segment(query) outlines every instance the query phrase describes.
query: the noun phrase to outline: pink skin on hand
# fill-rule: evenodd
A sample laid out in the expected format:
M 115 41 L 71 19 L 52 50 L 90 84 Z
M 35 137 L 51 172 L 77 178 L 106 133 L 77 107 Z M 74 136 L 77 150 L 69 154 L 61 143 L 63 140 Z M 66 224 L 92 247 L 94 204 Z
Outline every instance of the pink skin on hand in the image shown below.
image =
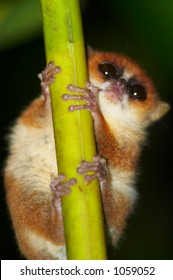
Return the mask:
M 71 178 L 71 179 L 65 182 L 64 181 L 66 178 L 64 174 L 60 174 L 56 177 L 51 179 L 50 188 L 52 192 L 53 196 L 53 204 L 55 208 L 58 211 L 60 208 L 60 198 L 65 195 L 67 195 L 71 193 L 71 187 L 75 185 L 77 182 L 78 181 L 74 178 Z
M 69 111 L 71 112 L 82 109 L 89 110 L 92 114 L 93 115 L 99 111 L 98 103 L 97 101 L 98 97 L 99 89 L 95 87 L 90 83 L 86 83 L 86 89 L 84 88 L 79 87 L 69 84 L 71 85 L 68 85 L 67 89 L 72 92 L 80 92 L 81 94 L 82 95 L 69 94 L 65 94 L 61 97 L 66 101 L 72 100 L 85 101 L 86 103 L 87 104 L 77 105 L 73 105 L 69 106 Z
M 106 161 L 105 159 L 99 156 L 94 156 L 93 158 L 93 162 L 89 162 L 84 160 L 81 162 L 81 166 L 77 169 L 77 172 L 80 174 L 84 174 L 88 172 L 94 172 L 94 174 L 90 175 L 85 175 L 85 180 L 88 184 L 96 178 L 98 178 L 100 183 L 101 187 L 105 187 L 104 186 L 108 179 L 108 175 Z
M 49 85 L 53 83 L 55 80 L 55 74 L 59 74 L 61 72 L 61 68 L 59 66 L 55 66 L 54 61 L 53 63 L 52 61 L 48 63 L 45 68 L 38 76 L 41 81 L 40 85 L 41 85 L 42 94 L 44 95 L 45 99 L 50 98 Z

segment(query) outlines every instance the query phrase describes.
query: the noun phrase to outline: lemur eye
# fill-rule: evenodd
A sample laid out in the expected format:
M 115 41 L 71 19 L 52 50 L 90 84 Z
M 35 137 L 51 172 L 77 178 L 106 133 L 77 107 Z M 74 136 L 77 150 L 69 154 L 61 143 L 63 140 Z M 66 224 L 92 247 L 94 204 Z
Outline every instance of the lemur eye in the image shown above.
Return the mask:
M 129 87 L 129 96 L 134 99 L 137 99 L 141 101 L 145 101 L 147 97 L 147 93 L 145 88 L 143 88 L 145 87 L 139 84 L 136 84 Z
M 113 79 L 117 78 L 117 72 L 116 68 L 112 63 L 108 62 L 104 62 L 98 65 L 99 70 L 105 77 L 109 79 Z

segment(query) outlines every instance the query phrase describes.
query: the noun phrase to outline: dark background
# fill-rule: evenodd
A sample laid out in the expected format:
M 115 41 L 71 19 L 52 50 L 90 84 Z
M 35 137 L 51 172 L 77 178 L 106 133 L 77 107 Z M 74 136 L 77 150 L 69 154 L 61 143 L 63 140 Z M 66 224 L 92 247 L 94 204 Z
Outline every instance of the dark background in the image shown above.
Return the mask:
M 85 39 L 86 44 L 98 50 L 120 52 L 130 56 L 136 60 L 148 73 L 152 77 L 162 99 L 168 102 L 173 106 L 172 92 L 173 76 L 172 70 L 173 60 L 173 7 L 172 0 L 120 1 L 88 0 L 83 2 L 83 20 Z M 136 210 L 129 220 L 129 222 L 115 255 L 115 259 L 173 259 L 173 179 L 172 174 L 173 142 L 172 127 L 173 123 L 172 110 L 163 119 L 150 128 L 149 140 L 147 145 L 144 149 L 140 164 L 140 173 L 137 185 L 140 195 Z M 5 138 L 9 128 L 20 112 L 40 91 L 37 75 L 45 66 L 44 46 L 40 28 L 22 40 L 3 48 L 0 53 L 0 91 L 1 95 L 0 108 L 1 133 L 0 144 L 1 152 L 0 156 L 1 182 L 1 250 L 1 259 L 22 259 L 18 251 L 5 201 L 5 195 L 3 187 L 3 168 L 4 160 L 7 154 L 7 146 Z

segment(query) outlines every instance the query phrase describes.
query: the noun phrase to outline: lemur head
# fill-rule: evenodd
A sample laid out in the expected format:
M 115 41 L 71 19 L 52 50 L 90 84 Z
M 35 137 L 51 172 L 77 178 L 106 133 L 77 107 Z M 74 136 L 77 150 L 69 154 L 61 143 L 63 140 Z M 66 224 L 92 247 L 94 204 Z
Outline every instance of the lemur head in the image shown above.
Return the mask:
M 90 81 L 92 84 L 100 89 L 98 96 L 98 100 L 100 107 L 100 109 L 105 118 L 112 122 L 115 120 L 126 126 L 130 126 L 144 128 L 161 117 L 169 110 L 170 106 L 166 103 L 161 101 L 158 96 L 155 88 L 151 80 L 139 66 L 130 59 L 121 54 L 111 53 L 91 52 L 89 59 L 89 73 Z

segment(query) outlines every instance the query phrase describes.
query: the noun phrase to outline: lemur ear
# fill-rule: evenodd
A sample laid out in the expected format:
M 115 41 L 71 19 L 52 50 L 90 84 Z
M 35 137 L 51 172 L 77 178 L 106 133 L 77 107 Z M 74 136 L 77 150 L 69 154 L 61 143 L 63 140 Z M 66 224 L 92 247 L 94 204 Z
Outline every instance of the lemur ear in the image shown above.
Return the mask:
M 87 46 L 87 52 L 89 58 L 94 52 L 93 48 L 91 46 Z
M 157 106 L 154 111 L 153 111 L 151 115 L 151 119 L 153 122 L 159 119 L 165 115 L 171 108 L 169 104 L 164 102 L 159 101 L 158 105 Z

